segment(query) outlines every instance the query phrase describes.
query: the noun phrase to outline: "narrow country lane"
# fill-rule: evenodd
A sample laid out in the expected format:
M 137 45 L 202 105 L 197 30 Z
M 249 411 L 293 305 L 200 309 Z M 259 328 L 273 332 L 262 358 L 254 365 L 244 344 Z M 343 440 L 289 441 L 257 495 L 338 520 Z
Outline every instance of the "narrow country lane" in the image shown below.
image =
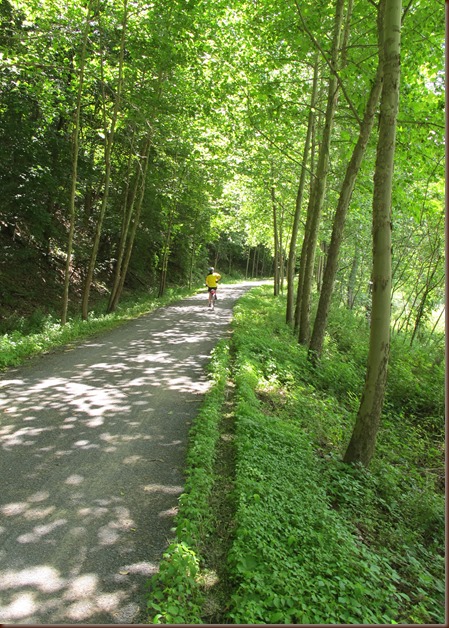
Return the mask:
M 70 348 L 54 352 L 4 374 L 0 380 L 0 622 L 11 624 L 93 624 L 138 623 L 144 620 L 145 596 L 148 578 L 154 573 L 170 538 L 179 495 L 183 490 L 183 476 L 188 431 L 208 386 L 205 367 L 213 347 L 228 330 L 234 301 L 256 283 L 220 286 L 218 306 L 213 313 L 206 308 L 206 294 L 190 297 Z

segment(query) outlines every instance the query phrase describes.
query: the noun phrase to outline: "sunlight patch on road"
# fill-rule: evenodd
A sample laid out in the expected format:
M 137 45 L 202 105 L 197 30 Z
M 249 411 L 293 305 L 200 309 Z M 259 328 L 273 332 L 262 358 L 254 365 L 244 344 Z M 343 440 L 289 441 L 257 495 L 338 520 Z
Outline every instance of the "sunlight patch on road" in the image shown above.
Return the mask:
M 35 526 L 31 532 L 25 533 L 17 537 L 17 541 L 20 543 L 33 543 L 41 541 L 42 537 L 44 537 L 52 533 L 56 529 L 67 524 L 67 519 L 59 519 L 59 520 L 43 525 Z
M 59 575 L 56 569 L 47 565 L 42 565 L 31 567 L 18 571 L 8 570 L 0 573 L 0 589 L 4 590 L 17 587 L 32 586 L 45 593 L 58 591 L 65 586 L 65 581 Z
M 3 621 L 13 621 L 28 617 L 34 612 L 38 610 L 38 605 L 35 601 L 35 597 L 33 593 L 29 592 L 23 592 L 25 593 L 15 594 L 12 601 L 9 605 L 0 607 L 0 614 Z
M 156 484 L 148 484 L 144 486 L 144 492 L 155 493 L 180 494 L 184 491 L 182 486 L 171 486 Z

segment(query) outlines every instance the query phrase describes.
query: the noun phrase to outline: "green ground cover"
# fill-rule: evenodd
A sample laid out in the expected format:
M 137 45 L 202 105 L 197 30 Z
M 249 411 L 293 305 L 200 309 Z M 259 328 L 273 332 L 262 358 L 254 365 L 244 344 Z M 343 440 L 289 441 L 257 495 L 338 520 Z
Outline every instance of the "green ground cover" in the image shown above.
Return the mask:
M 393 337 L 389 384 L 377 452 L 369 469 L 345 465 L 340 461 L 351 432 L 363 382 L 367 335 L 366 322 L 341 309 L 334 310 L 321 366 L 314 369 L 284 323 L 285 301 L 271 297 L 271 288 L 257 288 L 241 299 L 236 307 L 230 350 L 222 346 L 219 371 L 222 392 L 225 378 L 233 388 L 234 458 L 228 487 L 234 503 L 232 537 L 226 550 L 226 568 L 218 571 L 209 558 L 224 535 L 219 503 L 211 501 L 218 478 L 214 476 L 213 460 L 219 448 L 219 416 L 225 406 L 223 392 L 209 400 L 192 433 L 186 491 L 181 501 L 176 539 L 162 564 L 160 573 L 152 582 L 148 606 L 151 623 L 209 623 L 211 601 L 222 605 L 213 618 L 218 623 L 444 623 L 444 449 L 443 445 L 444 371 L 438 342 L 426 338 L 424 345 L 414 345 L 412 352 L 403 337 Z M 212 419 L 215 437 L 209 439 L 200 432 Z M 206 480 L 206 488 L 198 493 L 193 473 Z M 182 589 L 182 595 L 173 585 L 173 578 Z M 202 468 L 201 456 L 208 462 Z

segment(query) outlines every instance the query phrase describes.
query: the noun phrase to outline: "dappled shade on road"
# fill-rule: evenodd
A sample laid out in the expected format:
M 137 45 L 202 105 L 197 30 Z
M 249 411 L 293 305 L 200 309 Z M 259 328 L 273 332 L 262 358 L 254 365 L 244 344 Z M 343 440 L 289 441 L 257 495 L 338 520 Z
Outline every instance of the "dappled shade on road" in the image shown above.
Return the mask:
M 0 382 L 1 495 L 0 502 L 0 620 L 9 623 L 134 623 L 143 609 L 147 580 L 155 571 L 170 538 L 179 495 L 183 489 L 183 473 L 188 431 L 208 384 L 204 368 L 215 342 L 227 331 L 234 300 L 248 288 L 249 284 L 222 288 L 220 306 L 213 312 L 207 312 L 205 295 L 191 297 L 167 308 L 163 308 L 75 347 L 67 347 L 5 374 Z

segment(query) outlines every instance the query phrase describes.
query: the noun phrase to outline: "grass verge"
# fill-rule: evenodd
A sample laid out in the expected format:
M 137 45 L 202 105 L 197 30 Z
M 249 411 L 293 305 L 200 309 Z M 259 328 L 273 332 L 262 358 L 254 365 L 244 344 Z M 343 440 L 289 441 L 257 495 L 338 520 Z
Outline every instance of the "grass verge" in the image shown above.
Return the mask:
M 225 405 L 230 359 L 228 342 L 222 339 L 214 349 L 209 367 L 209 375 L 212 383 L 190 432 L 190 439 L 187 458 L 185 489 L 179 500 L 179 508 L 176 520 L 176 537 L 164 554 L 159 571 L 150 581 L 151 590 L 148 601 L 148 622 L 157 624 L 202 623 L 201 617 L 207 596 L 205 592 L 216 584 L 216 576 L 214 570 L 206 566 L 204 560 L 207 545 L 209 554 L 211 538 L 216 528 L 211 500 L 215 477 L 217 454 L 221 433 L 223 409 Z
M 412 380 L 416 362 L 394 347 L 385 413 L 376 454 L 369 469 L 340 462 L 350 435 L 364 376 L 366 328 L 339 311 L 319 368 L 312 367 L 284 321 L 285 304 L 282 298 L 273 300 L 270 288 L 256 288 L 241 298 L 235 308 L 231 346 L 222 343 L 210 363 L 213 385 L 190 436 L 186 489 L 180 501 L 175 540 L 169 548 L 154 579 L 148 605 L 150 623 L 444 624 L 444 496 L 438 470 L 444 462 L 440 386 L 444 373 L 426 346 L 424 367 L 406 399 L 397 392 Z M 415 355 L 422 366 L 424 357 L 418 352 Z
M 152 579 L 148 610 L 150 623 L 322 624 L 444 624 L 444 497 L 438 469 L 444 462 L 440 389 L 444 372 L 427 347 L 425 362 L 417 348 L 421 366 L 412 394 L 403 399 L 404 381 L 412 381 L 415 363 L 396 346 L 392 356 L 390 382 L 376 455 L 369 469 L 343 464 L 340 459 L 350 436 L 363 380 L 367 333 L 362 324 L 339 312 L 319 368 L 308 364 L 306 351 L 300 347 L 284 322 L 285 302 L 272 297 L 270 288 L 253 288 L 235 307 L 231 346 L 219 344 L 210 365 L 213 384 L 190 435 L 186 489 L 181 498 L 175 540 L 165 554 L 158 574 Z
M 371 624 L 400 623 L 444 623 L 444 498 L 432 473 L 423 473 L 422 464 L 432 468 L 438 448 L 425 446 L 438 441 L 439 431 L 427 435 L 417 429 L 409 433 L 418 418 L 399 414 L 393 391 L 389 392 L 389 410 L 379 442 L 378 455 L 369 469 L 341 464 L 340 458 L 349 437 L 355 415 L 354 396 L 346 393 L 360 389 L 364 372 L 350 358 L 364 351 L 338 352 L 334 345 L 319 372 L 308 364 L 305 350 L 299 346 L 283 322 L 285 303 L 271 298 L 263 287 L 241 298 L 235 310 L 233 345 L 236 356 L 236 526 L 235 539 L 229 555 L 231 580 L 234 585 L 228 622 L 244 624 L 271 623 Z M 404 362 L 392 364 L 394 382 L 397 367 L 404 368 Z M 439 399 L 435 399 L 432 415 L 439 413 Z

